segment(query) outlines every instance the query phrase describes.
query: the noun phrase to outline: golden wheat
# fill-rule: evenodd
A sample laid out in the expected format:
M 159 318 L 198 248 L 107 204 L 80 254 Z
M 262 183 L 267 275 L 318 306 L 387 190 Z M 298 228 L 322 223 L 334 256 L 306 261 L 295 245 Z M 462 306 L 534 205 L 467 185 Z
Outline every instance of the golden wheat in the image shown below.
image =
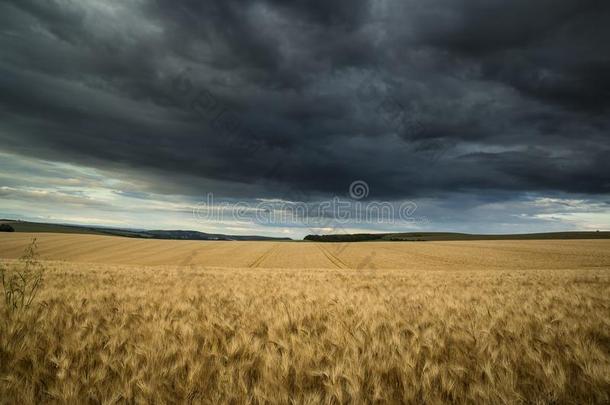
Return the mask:
M 59 234 L 0 233 L 0 258 L 18 258 L 34 236 L 38 241 L 40 257 L 44 259 L 87 263 L 221 267 L 240 268 L 255 267 L 259 268 L 312 269 L 328 268 L 426 270 L 502 270 L 610 268 L 610 240 L 564 240 L 492 241 L 405 242 L 323 243 L 297 242 L 237 242 L 158 240 L 149 240 L 91 235 Z
M 191 264 L 187 266 L 152 266 L 48 261 L 44 287 L 32 309 L 17 316 L 2 316 L 0 326 L 0 402 L 5 403 L 283 403 L 608 403 L 610 399 L 610 272 L 608 267 L 537 269 L 522 267 L 508 268 L 501 254 L 493 270 L 473 269 L 472 262 L 487 264 L 491 258 L 467 258 L 453 243 L 446 246 L 466 263 L 464 267 L 457 258 L 444 266 L 425 256 L 435 252 L 428 244 L 416 244 L 421 260 L 437 270 L 415 271 L 416 263 L 405 263 L 405 269 L 383 269 L 384 259 L 392 268 L 403 244 L 378 245 L 368 267 L 358 270 L 333 268 L 362 262 L 359 243 L 343 247 L 311 244 L 331 266 L 319 269 L 265 268 L 265 264 L 300 260 L 313 265 L 306 256 L 299 258 L 299 244 L 262 244 L 244 248 L 245 262 L 254 268 L 221 268 Z M 605 264 L 608 254 L 583 241 L 580 255 L 569 251 L 581 261 L 590 265 L 590 255 Z M 253 249 L 262 258 L 258 264 L 249 260 Z M 493 245 L 515 250 L 528 244 Z M 294 249 L 292 258 L 281 254 L 283 249 Z M 551 251 L 555 242 L 545 242 Z M 222 244 L 213 249 L 231 249 Z M 475 244 L 465 243 L 466 252 Z

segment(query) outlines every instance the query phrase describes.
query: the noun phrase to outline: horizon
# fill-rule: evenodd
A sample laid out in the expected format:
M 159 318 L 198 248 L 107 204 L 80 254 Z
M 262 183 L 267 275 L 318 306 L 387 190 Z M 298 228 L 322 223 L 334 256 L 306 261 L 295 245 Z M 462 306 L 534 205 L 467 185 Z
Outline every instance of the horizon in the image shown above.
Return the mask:
M 3 217 L 0 213 L 0 221 L 18 222 L 50 225 L 65 226 L 79 228 L 88 228 L 130 231 L 164 231 L 187 232 L 199 232 L 212 235 L 217 234 L 190 229 L 168 228 L 141 228 L 119 227 L 108 226 L 96 224 L 77 222 L 49 222 L 29 220 L 18 218 L 9 218 Z M 549 232 L 532 232 L 512 234 L 508 233 L 481 233 L 453 232 L 440 230 L 428 231 L 400 232 L 395 232 L 397 235 L 401 233 L 418 235 L 419 234 L 425 235 L 432 234 L 457 234 L 481 236 L 501 236 L 522 235 L 524 236 L 541 234 L 539 235 L 558 233 L 564 234 L 577 233 L 610 233 L 610 230 L 604 229 L 598 229 L 596 230 L 561 230 Z M 221 234 L 225 236 L 258 236 L 289 239 L 293 241 L 304 241 L 306 236 L 327 236 L 356 235 L 361 233 L 352 234 L 342 233 L 332 233 L 328 234 L 308 234 L 301 238 L 295 238 L 271 235 L 261 235 L 257 234 L 243 235 Z M 379 235 L 392 234 L 387 232 L 366 232 L 365 234 Z

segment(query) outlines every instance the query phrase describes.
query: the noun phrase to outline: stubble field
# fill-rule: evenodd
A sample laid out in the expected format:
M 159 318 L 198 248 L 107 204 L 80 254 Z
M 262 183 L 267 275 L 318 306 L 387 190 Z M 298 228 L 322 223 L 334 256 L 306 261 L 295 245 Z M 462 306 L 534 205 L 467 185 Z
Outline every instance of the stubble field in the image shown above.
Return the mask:
M 7 266 L 20 266 L 16 260 L 33 236 L 38 238 L 40 256 L 46 268 L 44 286 L 31 309 L 10 316 L 2 301 L 0 331 L 0 402 L 5 403 L 441 403 L 608 403 L 610 399 L 610 241 L 598 240 L 319 244 L 280 242 L 206 242 L 142 240 L 88 235 L 46 234 L 0 234 L 0 257 Z

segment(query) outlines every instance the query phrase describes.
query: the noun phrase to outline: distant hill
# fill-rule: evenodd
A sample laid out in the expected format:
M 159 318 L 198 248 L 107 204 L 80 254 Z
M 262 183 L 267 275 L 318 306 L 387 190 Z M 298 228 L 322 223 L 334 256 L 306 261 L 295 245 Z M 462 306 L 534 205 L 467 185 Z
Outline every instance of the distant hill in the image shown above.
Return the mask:
M 199 240 L 235 240 L 246 241 L 269 240 L 292 240 L 289 238 L 265 237 L 266 236 L 250 235 L 247 236 L 237 235 L 211 234 L 195 231 L 167 230 L 152 230 L 150 231 L 143 231 L 146 235 L 150 235 L 150 237 L 158 239 L 176 239 Z
M 251 235 L 246 236 L 238 235 L 214 234 L 188 230 L 146 230 L 122 228 L 110 228 L 95 226 L 43 223 L 0 219 L 0 224 L 5 223 L 10 225 L 16 232 L 47 233 L 67 233 L 105 235 L 139 238 L 154 239 L 183 240 L 256 241 L 273 240 L 277 241 L 292 240 L 288 238 L 280 238 Z M 610 239 L 610 232 L 604 231 L 596 232 L 563 232 L 516 234 L 475 234 L 444 232 L 378 233 L 343 234 L 323 235 L 307 235 L 303 240 L 321 242 L 352 242 L 375 241 L 448 241 L 471 240 L 518 240 L 573 239 Z
M 228 241 L 232 240 L 247 241 L 274 240 L 292 240 L 289 238 L 278 238 L 253 235 L 249 236 L 217 234 L 211 234 L 197 231 L 181 230 L 144 230 L 132 229 L 110 228 L 91 226 L 31 222 L 0 219 L 0 223 L 4 223 L 8 224 L 14 228 L 15 232 L 48 233 L 72 233 L 83 234 L 106 235 L 153 239 L 190 240 L 221 240 Z
M 47 223 L 39 223 L 31 222 L 0 219 L 0 223 L 6 223 L 13 227 L 16 232 L 30 232 L 53 233 L 69 233 L 92 234 L 105 234 L 104 232 L 96 231 L 95 228 L 83 226 L 77 226 L 57 224 Z
M 307 235 L 304 240 L 320 242 L 350 242 L 373 241 L 447 241 L 470 240 L 524 240 L 557 239 L 610 239 L 610 232 L 601 232 L 562 232 L 542 233 L 520 234 L 498 234 L 494 235 L 438 232 L 396 233 L 360 234 Z

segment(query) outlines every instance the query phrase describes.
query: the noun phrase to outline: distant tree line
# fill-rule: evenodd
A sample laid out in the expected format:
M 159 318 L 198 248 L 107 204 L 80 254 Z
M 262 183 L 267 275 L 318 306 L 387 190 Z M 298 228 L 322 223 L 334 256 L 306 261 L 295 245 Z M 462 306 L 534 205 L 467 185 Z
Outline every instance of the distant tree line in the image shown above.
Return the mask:
M 356 242 L 367 241 L 380 240 L 384 238 L 385 234 L 335 234 L 331 235 L 308 235 L 303 239 L 308 241 L 323 242 Z
M 375 241 L 394 241 L 411 242 L 434 241 L 469 240 L 534 240 L 539 239 L 543 240 L 556 239 L 610 239 L 610 232 L 604 231 L 591 232 L 583 231 L 578 231 L 574 232 L 560 232 L 544 233 L 522 234 L 502 234 L 496 235 L 474 234 L 470 234 L 447 232 L 433 232 L 385 233 L 369 234 L 365 233 L 357 234 L 308 235 L 303 240 L 318 242 L 352 242 Z
M 10 225 L 5 223 L 1 223 L 3 224 L 0 224 L 0 232 L 13 232 L 15 231 L 13 227 Z

